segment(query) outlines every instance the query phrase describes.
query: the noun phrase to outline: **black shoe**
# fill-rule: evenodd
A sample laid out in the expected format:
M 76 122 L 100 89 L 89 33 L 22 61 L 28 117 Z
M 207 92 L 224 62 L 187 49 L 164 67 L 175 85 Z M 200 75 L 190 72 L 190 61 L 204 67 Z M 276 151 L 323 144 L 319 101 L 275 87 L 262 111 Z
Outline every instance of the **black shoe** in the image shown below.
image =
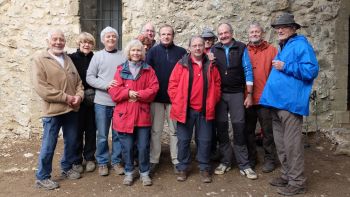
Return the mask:
M 207 171 L 200 171 L 201 179 L 202 182 L 205 183 L 211 183 L 212 182 L 212 178 L 209 172 Z
M 153 175 L 157 169 L 158 169 L 159 165 L 158 163 L 150 163 L 150 174 Z
M 303 187 L 299 187 L 293 186 L 288 184 L 286 187 L 279 188 L 277 191 L 277 193 L 283 195 L 287 196 L 291 196 L 299 194 L 305 194 L 306 192 L 305 188 Z
M 182 182 L 186 181 L 187 179 L 187 172 L 185 171 L 179 171 L 177 178 L 177 181 Z
M 262 171 L 262 172 L 266 173 L 270 173 L 270 172 L 274 171 L 275 167 L 275 166 L 274 162 L 266 162 L 263 164 Z
M 288 181 L 280 177 L 279 177 L 272 179 L 269 183 L 271 184 L 269 185 L 280 187 L 286 187 L 288 185 Z

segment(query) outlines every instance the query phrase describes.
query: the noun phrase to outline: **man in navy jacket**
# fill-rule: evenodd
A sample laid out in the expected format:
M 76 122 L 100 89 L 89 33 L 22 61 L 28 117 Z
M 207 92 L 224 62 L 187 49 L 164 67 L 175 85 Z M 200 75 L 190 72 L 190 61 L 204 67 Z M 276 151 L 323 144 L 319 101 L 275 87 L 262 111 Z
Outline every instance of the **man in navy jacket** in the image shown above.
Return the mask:
M 151 105 L 152 121 L 151 139 L 150 148 L 150 160 L 151 164 L 150 171 L 152 175 L 158 166 L 161 152 L 161 133 L 163 132 L 164 124 L 164 120 L 166 119 L 169 127 L 170 141 L 170 150 L 172 162 L 174 166 L 174 171 L 176 172 L 175 164 L 178 164 L 177 155 L 177 137 L 175 131 L 175 126 L 176 122 L 170 119 L 170 111 L 171 107 L 170 100 L 169 96 L 167 92 L 170 75 L 177 62 L 186 52 L 184 48 L 177 46 L 173 43 L 174 35 L 175 33 L 173 28 L 169 25 L 163 25 L 159 31 L 160 40 L 160 44 L 155 46 L 151 48 L 147 54 L 146 62 L 152 66 L 156 73 L 159 83 L 159 90 L 154 101 Z

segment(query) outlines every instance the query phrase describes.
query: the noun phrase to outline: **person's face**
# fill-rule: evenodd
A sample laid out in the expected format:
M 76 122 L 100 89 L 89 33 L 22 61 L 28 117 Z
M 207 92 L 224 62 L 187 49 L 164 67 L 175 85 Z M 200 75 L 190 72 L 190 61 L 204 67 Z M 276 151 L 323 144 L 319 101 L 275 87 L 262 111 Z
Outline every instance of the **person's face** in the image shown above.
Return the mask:
M 155 31 L 153 25 L 152 25 L 148 23 L 144 26 L 143 32 L 145 36 L 146 35 L 150 40 L 154 40 L 155 35 Z
M 62 55 L 64 53 L 64 49 L 66 41 L 64 36 L 63 33 L 59 32 L 54 32 L 51 36 L 49 40 L 48 41 L 48 47 L 51 53 L 52 53 L 57 56 Z
M 215 41 L 215 38 L 213 37 L 206 37 L 205 39 L 204 37 L 205 45 L 205 49 L 208 49 L 212 47 Z
M 105 34 L 103 39 L 103 43 L 106 49 L 111 50 L 115 49 L 115 48 L 117 44 L 117 35 L 113 32 L 109 32 Z
M 142 57 L 142 48 L 138 46 L 133 46 L 135 47 L 131 47 L 130 50 L 129 54 L 130 56 L 130 60 L 136 62 L 140 61 Z
M 253 27 L 250 27 L 248 31 L 249 37 L 249 41 L 254 44 L 259 43 L 261 42 L 263 37 L 263 33 L 261 29 L 261 28 L 255 26 L 251 26 Z
M 81 41 L 79 45 L 79 48 L 81 52 L 87 55 L 88 54 L 92 51 L 93 47 L 93 43 L 92 41 L 84 40 L 85 41 Z
M 171 27 L 164 27 L 160 29 L 160 42 L 165 45 L 168 45 L 172 43 L 174 38 L 173 31 Z
M 223 24 L 218 27 L 218 36 L 220 40 L 221 43 L 225 45 L 225 44 L 229 44 L 232 40 L 232 34 L 228 25 L 227 24 Z
M 296 32 L 296 29 L 294 27 L 286 25 L 280 25 L 282 26 L 277 26 L 274 28 L 277 33 L 278 37 L 278 39 L 281 43 L 282 42 L 286 40 Z
M 203 39 L 199 38 L 194 38 L 191 43 L 190 46 L 190 52 L 193 57 L 199 59 L 197 58 L 201 58 L 203 54 L 205 49 L 204 44 L 205 46 Z

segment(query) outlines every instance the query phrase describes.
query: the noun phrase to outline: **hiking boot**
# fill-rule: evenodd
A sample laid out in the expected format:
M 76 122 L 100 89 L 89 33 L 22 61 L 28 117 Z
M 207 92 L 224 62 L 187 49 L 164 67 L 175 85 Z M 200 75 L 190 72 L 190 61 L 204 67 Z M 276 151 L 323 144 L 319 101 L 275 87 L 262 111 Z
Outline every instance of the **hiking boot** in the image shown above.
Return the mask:
M 212 179 L 210 173 L 207 171 L 200 171 L 201 179 L 202 182 L 205 183 L 211 183 L 212 181 Z
M 256 173 L 250 168 L 248 168 L 244 170 L 240 170 L 240 174 L 247 177 L 249 179 L 250 179 L 254 180 L 258 178 Z
M 305 194 L 306 192 L 305 188 L 303 187 L 299 187 L 293 186 L 288 184 L 286 187 L 284 187 L 278 188 L 277 193 L 283 195 L 287 196 L 291 196 L 299 194 Z
M 123 168 L 122 164 L 119 163 L 114 165 L 113 164 L 113 168 L 117 175 L 123 175 L 124 173 L 124 166 Z
M 158 163 L 150 163 L 150 173 L 151 175 L 154 174 L 157 169 L 158 169 L 159 165 Z
M 109 174 L 108 167 L 107 165 L 103 165 L 99 166 L 99 175 L 102 176 L 107 176 Z
M 141 179 L 143 186 L 151 186 L 152 185 L 152 181 L 150 177 L 148 176 L 150 175 L 141 175 L 140 179 Z
M 82 165 L 80 164 L 73 164 L 72 167 L 73 170 L 79 173 L 83 173 L 84 170 Z
M 42 180 L 36 180 L 35 183 L 36 187 L 39 188 L 43 188 L 48 190 L 52 190 L 58 188 L 59 186 L 59 184 L 57 182 L 53 181 L 50 179 L 46 179 Z
M 127 186 L 131 186 L 135 177 L 134 178 L 134 173 L 133 172 L 125 174 L 124 181 L 123 179 L 123 184 Z
M 224 164 L 220 163 L 218 167 L 215 169 L 214 173 L 218 175 L 222 175 L 223 174 L 231 169 L 231 167 L 227 166 Z
M 273 178 L 270 182 L 269 181 L 270 185 L 280 187 L 286 187 L 288 185 L 288 181 L 280 177 L 275 177 L 277 178 Z
M 270 173 L 271 172 L 275 169 L 275 165 L 274 162 L 265 162 L 262 168 L 262 172 L 266 173 Z
M 93 172 L 95 170 L 96 166 L 96 165 L 94 161 L 87 161 L 86 164 L 86 172 Z
M 177 178 L 177 181 L 182 182 L 186 181 L 187 177 L 187 172 L 185 171 L 179 171 Z
M 62 171 L 61 174 L 62 177 L 65 178 L 73 180 L 81 178 L 81 177 L 80 173 L 72 169 L 71 169 L 67 171 Z

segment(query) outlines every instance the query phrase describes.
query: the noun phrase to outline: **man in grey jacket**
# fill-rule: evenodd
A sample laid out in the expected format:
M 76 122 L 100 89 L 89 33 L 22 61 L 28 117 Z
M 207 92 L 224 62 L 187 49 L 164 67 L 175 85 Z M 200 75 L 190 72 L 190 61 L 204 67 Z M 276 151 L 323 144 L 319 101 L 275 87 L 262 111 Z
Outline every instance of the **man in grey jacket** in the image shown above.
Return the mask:
M 121 164 L 122 161 L 121 156 L 121 145 L 118 137 L 117 132 L 112 131 L 112 150 L 111 157 L 109 156 L 108 135 L 115 104 L 110 97 L 107 91 L 107 89 L 115 85 L 116 82 L 113 80 L 117 65 L 122 64 L 125 60 L 121 52 L 116 49 L 118 41 L 118 33 L 113 27 L 107 27 L 101 31 L 101 42 L 104 44 L 105 48 L 95 53 L 88 68 L 86 80 L 88 84 L 96 89 L 95 97 L 94 101 L 95 105 L 95 118 L 97 130 L 96 149 L 96 158 L 99 169 L 99 174 L 106 177 L 109 173 L 108 168 L 109 158 L 111 158 L 111 163 L 113 168 L 118 175 L 124 174 L 124 170 Z

